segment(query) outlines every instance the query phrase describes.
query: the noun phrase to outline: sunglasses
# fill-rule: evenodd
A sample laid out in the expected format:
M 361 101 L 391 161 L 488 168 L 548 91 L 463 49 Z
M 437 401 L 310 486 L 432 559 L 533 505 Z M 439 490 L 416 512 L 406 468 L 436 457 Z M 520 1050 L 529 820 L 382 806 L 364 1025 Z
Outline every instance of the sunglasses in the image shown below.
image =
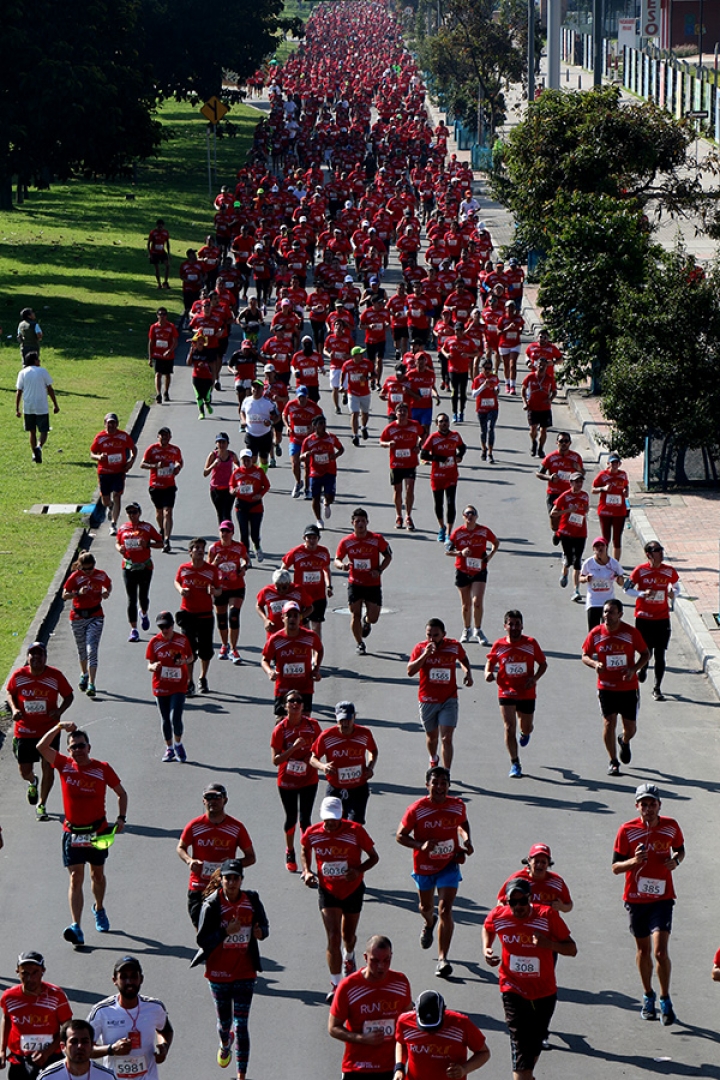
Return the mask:
M 208 794 L 203 796 L 204 801 L 214 801 L 219 800 L 223 797 L 218 793 L 216 794 Z
M 88 748 L 88 744 L 85 742 L 81 743 L 73 742 L 68 748 L 70 752 L 75 751 L 73 750 Z
M 477 516 L 477 512 L 475 511 L 464 511 L 462 516 L 469 517 L 475 517 Z
M 524 906 L 530 903 L 529 897 L 523 897 L 521 898 L 510 898 L 508 901 L 509 906 L 513 907 L 518 906 Z
M 652 547 L 646 549 L 646 553 L 648 554 L 657 553 L 662 553 L 664 549 L 661 547 Z

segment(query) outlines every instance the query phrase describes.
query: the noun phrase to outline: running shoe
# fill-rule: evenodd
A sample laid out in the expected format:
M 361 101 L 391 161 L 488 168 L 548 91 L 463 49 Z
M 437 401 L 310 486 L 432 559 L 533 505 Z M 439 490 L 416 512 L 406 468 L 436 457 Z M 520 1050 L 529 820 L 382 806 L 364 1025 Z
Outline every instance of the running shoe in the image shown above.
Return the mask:
M 571 601 L 578 603 L 583 603 L 583 598 L 578 589 L 575 588 L 571 597 Z
M 558 546 L 560 543 L 560 537 L 558 533 L 557 532 L 553 532 L 552 539 L 553 546 Z
M 641 1016 L 644 1020 L 653 1021 L 657 1019 L 656 1006 L 656 996 L 654 992 L 649 993 L 651 994 L 643 994 L 643 997 L 641 1011 Z
M 459 417 L 457 413 L 453 413 L 453 423 L 457 423 L 459 419 Z
M 361 433 L 363 440 L 368 440 L 369 436 L 368 430 L 366 426 L 361 427 Z
M 448 539 L 446 539 L 444 546 L 447 553 L 452 552 L 453 548 L 453 543 L 452 541 L 449 537 Z
M 662 702 L 667 701 L 661 690 L 659 686 L 655 686 L 652 693 L 653 698 L 657 701 Z
M 359 447 L 360 443 L 360 441 L 359 436 L 355 435 L 352 438 L 352 442 L 355 447 Z
M 87 688 L 89 684 L 89 676 L 86 672 L 85 674 L 81 674 L 78 685 L 81 692 L 86 692 Z
M 660 997 L 660 1007 L 661 1021 L 664 1026 L 668 1026 L 674 1023 L 676 1018 L 670 997 Z
M 275 447 L 275 453 L 277 457 L 281 457 L 282 455 L 282 447 L 280 444 L 276 444 Z
M 213 407 L 209 401 L 205 402 L 205 406 L 209 415 L 213 415 L 214 411 Z
M 492 452 L 491 450 L 488 454 L 488 462 L 491 464 L 495 464 L 495 460 Z
M 295 483 L 292 492 L 292 497 L 295 499 L 299 498 L 302 493 L 303 488 L 302 487 L 302 482 L 299 481 Z
M 110 921 L 104 908 L 98 908 L 93 904 L 93 910 L 95 918 L 96 930 L 101 933 L 107 933 L 110 929 Z
M 447 536 L 444 526 L 438 530 L 437 537 L 437 542 L 445 543 Z
M 403 525 L 403 520 L 401 516 L 397 516 L 395 522 L 395 529 L 402 529 Z
M 128 642 L 137 642 L 140 640 L 139 635 L 137 628 L 132 628 L 128 638 Z
M 420 944 L 422 949 L 428 949 L 432 946 L 434 934 L 434 930 L 438 917 L 435 913 L 431 924 L 424 923 L 422 931 L 420 935 Z
M 487 459 L 487 449 L 483 448 L 481 452 L 481 460 L 486 461 Z
M 304 495 L 305 501 L 309 501 L 312 499 L 312 495 L 310 489 L 308 488 L 309 489 L 305 489 Z
M 117 535 L 117 528 L 115 523 L 111 522 L 108 530 L 110 535 L 113 536 Z
M 150 621 L 149 616 L 145 613 L 141 613 L 141 627 L 143 631 L 147 631 L 150 627 Z
M 452 965 L 445 959 L 441 960 L 438 960 L 435 972 L 436 977 L 443 978 L 448 978 L 452 973 Z
M 49 821 L 50 819 L 45 806 L 43 803 L 38 803 L 36 809 L 37 821 Z
M 28 784 L 27 793 L 26 792 L 28 802 L 31 806 L 35 806 L 38 802 L 38 795 L 37 778 L 33 776 L 33 780 Z
M 439 764 L 439 757 L 435 756 L 429 758 L 429 768 L 436 768 Z
M 216 380 L 214 385 L 214 389 L 218 391 L 222 391 L 222 386 L 219 380 Z
M 624 741 L 622 737 L 618 735 L 619 755 L 619 761 L 626 765 L 630 764 L 632 755 L 629 742 Z
M 162 762 L 170 762 L 175 761 L 175 752 L 173 747 L 166 747 L 166 748 L 162 756 Z
M 328 1005 L 332 1005 L 334 999 L 336 988 L 335 986 L 332 986 L 330 990 L 325 997 L 325 1003 Z
M 607 770 L 607 774 L 611 776 L 620 776 L 620 765 L 618 759 L 612 759 L 609 764 Z
M 408 516 L 405 522 L 405 527 L 407 531 L 415 531 L 415 527 L 414 522 L 412 518 Z
M 291 873 L 296 873 L 298 869 L 295 853 L 293 849 L 286 849 L 286 857 L 285 855 L 286 869 Z
M 370 635 L 372 628 L 371 624 L 365 617 L 362 622 L 362 637 L 366 638 Z
M 171 554 L 171 546 L 170 541 L 169 539 L 164 541 L 163 548 L 163 552 L 167 554 Z
M 547 1037 L 542 1040 L 542 1049 L 545 1051 L 551 1051 L 552 1047 L 548 1038 Z
M 269 468 L 273 469 L 277 467 L 277 465 L 275 457 L 271 457 L 269 463 Z
M 86 691 L 86 696 L 93 698 L 96 696 L 96 688 L 93 683 L 89 682 Z
M 174 745 L 175 754 L 178 760 L 182 763 L 186 763 L 187 759 L 187 755 L 182 743 L 177 743 L 177 741 Z
M 206 677 L 201 676 L 199 680 L 199 686 L 200 692 L 204 694 L 209 693 L 209 689 L 208 682 Z
M 227 1045 L 220 1044 L 217 1053 L 217 1064 L 222 1068 L 226 1068 L 230 1065 L 232 1058 L 232 1048 L 234 1036 L 231 1032 Z
M 225 643 L 221 645 L 218 656 L 218 660 L 227 660 L 229 656 L 229 645 Z
M 568 567 L 564 565 L 561 575 L 559 579 L 559 583 L 562 588 L 566 587 L 568 583 Z
M 481 628 L 474 628 L 470 636 L 469 641 L 472 643 L 480 644 L 485 646 L 489 646 L 490 642 L 484 634 Z
M 163 401 L 166 402 L 170 402 L 170 399 L 169 394 L 166 390 L 163 395 Z
M 537 454 L 537 440 L 533 439 L 531 443 L 531 456 L 535 457 Z
M 531 733 L 521 733 L 518 740 L 520 746 L 524 748 L 529 744 L 531 737 Z
M 190 680 L 186 694 L 186 697 L 190 698 L 195 696 L 196 692 L 196 687 L 194 682 Z
M 510 779 L 511 778 L 522 778 L 522 771 L 520 763 L 518 760 L 511 762 L 511 767 L 508 775 Z
M 161 404 L 162 402 L 162 396 L 161 394 L 157 394 L 155 399 L 157 404 Z
M 316 525 L 319 530 L 321 530 L 324 528 L 324 524 L 322 519 L 317 517 L 316 521 Z
M 259 543 L 255 548 L 255 557 L 257 558 L 258 562 L 262 562 L 264 558 L 264 553 Z
M 460 412 L 458 416 L 458 418 L 459 422 L 463 423 L 465 418 L 464 416 L 464 412 Z
M 364 641 L 360 641 L 357 645 L 356 650 L 357 655 L 366 655 L 367 650 Z
M 33 459 L 35 463 L 40 464 L 43 460 L 41 447 L 36 446 L 33 451 Z
M 65 929 L 63 933 L 63 936 L 65 940 L 76 946 L 80 946 L 84 945 L 84 935 L 79 924 L 73 923 Z
M 343 964 L 343 973 L 345 977 L 352 974 L 356 971 L 356 963 L 354 955 L 345 957 Z
M 243 661 L 240 654 L 236 648 L 230 650 L 229 658 L 235 666 L 243 665 Z
M 471 639 L 470 638 L 470 629 L 466 626 L 461 633 L 460 642 L 463 643 L 469 643 Z

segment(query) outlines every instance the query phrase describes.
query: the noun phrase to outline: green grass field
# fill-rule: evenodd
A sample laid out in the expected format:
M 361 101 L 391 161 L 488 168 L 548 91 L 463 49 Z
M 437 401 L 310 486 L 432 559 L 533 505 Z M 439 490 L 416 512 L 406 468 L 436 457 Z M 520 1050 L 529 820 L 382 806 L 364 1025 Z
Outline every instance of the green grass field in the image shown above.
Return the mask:
M 146 358 L 147 331 L 160 299 L 176 317 L 182 310 L 176 270 L 188 247 L 199 247 L 211 228 L 213 212 L 208 192 L 205 121 L 197 109 L 171 101 L 158 114 L 168 137 L 156 159 L 138 166 L 137 182 L 101 183 L 77 181 L 30 193 L 29 200 L 12 212 L 0 213 L 0 402 L 3 420 L 0 435 L 0 677 L 5 678 L 78 521 L 77 515 L 37 516 L 26 513 L 34 503 L 87 503 L 95 492 L 96 474 L 87 449 L 109 409 L 117 412 L 123 426 L 138 399 L 154 400 L 152 373 Z M 53 418 L 42 466 L 34 465 L 21 419 L 15 417 L 15 382 L 21 363 L 15 336 L 21 307 L 34 307 L 44 334 L 41 361 L 53 377 L 61 412 Z M 258 114 L 254 109 L 234 106 L 228 118 L 238 131 L 236 137 L 217 140 L 218 179 L 212 197 L 223 182 L 231 183 L 245 155 Z M 171 291 L 158 292 L 145 252 L 146 237 L 158 217 L 163 217 L 172 239 Z

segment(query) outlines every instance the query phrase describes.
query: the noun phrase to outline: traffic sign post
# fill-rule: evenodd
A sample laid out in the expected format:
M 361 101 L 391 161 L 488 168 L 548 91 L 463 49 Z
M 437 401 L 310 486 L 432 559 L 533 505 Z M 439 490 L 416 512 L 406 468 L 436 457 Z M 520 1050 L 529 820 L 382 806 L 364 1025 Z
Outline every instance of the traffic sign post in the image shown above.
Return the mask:
M 203 105 L 200 110 L 203 115 L 212 127 L 213 132 L 215 179 L 217 184 L 217 124 L 229 113 L 229 107 L 221 100 L 213 94 Z M 207 142 L 208 174 L 209 196 L 212 200 L 212 174 L 209 129 L 206 136 Z

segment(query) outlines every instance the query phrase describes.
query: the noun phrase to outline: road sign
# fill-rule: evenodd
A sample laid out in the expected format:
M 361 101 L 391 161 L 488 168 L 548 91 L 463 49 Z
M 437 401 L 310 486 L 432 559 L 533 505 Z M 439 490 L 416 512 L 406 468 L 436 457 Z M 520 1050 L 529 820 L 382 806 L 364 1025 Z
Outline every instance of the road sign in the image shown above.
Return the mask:
M 219 123 L 228 112 L 229 109 L 217 96 L 213 96 L 205 102 L 200 111 L 210 123 L 215 124 Z
M 685 115 L 687 118 L 700 120 L 708 118 L 709 114 L 708 110 L 696 110 L 692 111 L 688 111 Z

